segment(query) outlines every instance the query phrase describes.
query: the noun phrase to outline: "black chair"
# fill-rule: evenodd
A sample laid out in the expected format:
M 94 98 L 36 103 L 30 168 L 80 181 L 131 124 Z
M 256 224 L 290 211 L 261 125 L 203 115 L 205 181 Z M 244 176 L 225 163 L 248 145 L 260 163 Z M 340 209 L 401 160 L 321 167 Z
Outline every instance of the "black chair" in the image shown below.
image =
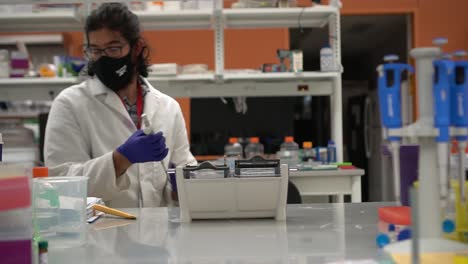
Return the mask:
M 48 118 L 48 114 L 50 113 L 40 113 L 38 117 L 39 127 L 39 142 L 40 160 L 43 164 L 44 162 L 44 148 L 45 130 Z
M 302 203 L 302 199 L 300 195 L 299 191 L 295 185 L 291 182 L 289 180 L 288 185 L 287 204 L 300 204 Z

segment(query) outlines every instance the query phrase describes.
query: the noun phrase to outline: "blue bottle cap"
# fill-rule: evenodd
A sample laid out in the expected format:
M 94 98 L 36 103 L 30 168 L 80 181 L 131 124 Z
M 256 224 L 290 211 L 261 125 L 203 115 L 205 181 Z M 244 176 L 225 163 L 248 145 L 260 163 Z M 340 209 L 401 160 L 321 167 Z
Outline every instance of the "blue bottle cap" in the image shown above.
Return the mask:
M 453 220 L 449 219 L 445 219 L 442 224 L 442 228 L 444 233 L 451 233 L 455 231 L 455 224 Z
M 387 234 L 381 233 L 379 233 L 376 238 L 376 243 L 379 248 L 382 248 L 387 245 L 390 244 L 390 238 Z
M 329 140 L 328 143 L 328 145 L 335 145 L 335 142 L 333 140 Z
M 394 224 L 389 224 L 388 229 L 389 232 L 395 232 L 396 228 Z
M 411 230 L 409 229 L 404 229 L 398 234 L 397 239 L 399 241 L 406 240 L 411 238 Z

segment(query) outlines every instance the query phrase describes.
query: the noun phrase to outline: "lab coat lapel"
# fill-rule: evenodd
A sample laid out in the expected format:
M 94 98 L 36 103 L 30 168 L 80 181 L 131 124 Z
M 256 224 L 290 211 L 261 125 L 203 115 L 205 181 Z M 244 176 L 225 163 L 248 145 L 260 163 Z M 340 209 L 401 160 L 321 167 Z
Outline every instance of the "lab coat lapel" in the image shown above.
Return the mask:
M 154 122 L 159 122 L 159 120 L 155 118 L 156 112 L 159 107 L 160 102 L 159 97 L 158 91 L 155 89 L 153 87 L 146 79 L 142 78 L 142 79 L 145 84 L 149 89 L 149 90 L 145 97 L 144 102 L 144 113 L 146 114 L 153 124 L 153 127 L 159 127 L 162 125 Z
M 131 119 L 129 114 L 118 95 L 114 92 L 103 85 L 96 77 L 89 79 L 91 89 L 92 93 L 102 101 L 105 105 L 113 110 L 121 116 L 125 122 L 125 125 L 133 130 L 136 130 L 136 126 Z

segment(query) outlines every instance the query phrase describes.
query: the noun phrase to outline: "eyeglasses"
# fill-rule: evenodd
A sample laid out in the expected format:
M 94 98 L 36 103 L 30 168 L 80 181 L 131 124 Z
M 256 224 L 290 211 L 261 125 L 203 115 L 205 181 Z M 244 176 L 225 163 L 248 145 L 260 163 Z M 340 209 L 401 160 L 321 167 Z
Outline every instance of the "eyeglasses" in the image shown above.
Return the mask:
M 84 52 L 87 57 L 93 59 L 98 58 L 104 55 L 110 57 L 114 58 L 118 58 L 122 56 L 122 50 L 127 44 L 123 45 L 116 46 L 110 46 L 103 49 L 101 49 L 94 47 L 87 46 L 84 48 Z

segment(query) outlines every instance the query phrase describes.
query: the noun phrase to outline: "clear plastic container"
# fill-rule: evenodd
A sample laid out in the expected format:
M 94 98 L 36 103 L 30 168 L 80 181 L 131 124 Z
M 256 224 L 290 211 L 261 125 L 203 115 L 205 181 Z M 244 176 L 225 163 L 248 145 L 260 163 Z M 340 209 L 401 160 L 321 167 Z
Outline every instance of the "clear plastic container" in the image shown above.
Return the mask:
M 34 212 L 34 224 L 36 232 L 35 236 L 41 238 L 43 237 L 44 239 L 51 235 L 55 235 L 55 230 L 53 228 L 58 225 L 59 219 L 59 197 L 57 192 L 53 186 L 49 183 L 45 181 L 41 181 L 40 183 L 36 184 L 33 190 L 34 204 L 33 202 Z M 36 167 L 32 169 L 32 176 L 36 179 L 48 177 L 48 167 Z
M 80 246 L 85 243 L 86 225 L 86 215 L 87 177 L 79 176 L 68 176 L 64 177 L 55 177 L 33 178 L 33 199 L 35 223 L 38 225 L 41 238 L 49 241 L 50 248 L 64 248 Z
M 234 137 L 230 137 L 232 138 L 229 138 L 229 143 L 225 147 L 226 165 L 230 168 L 231 174 L 233 174 L 235 166 L 235 160 L 241 159 L 243 156 L 243 149 L 242 145 L 238 142 L 238 138 Z
M 247 159 L 249 159 L 255 156 L 263 156 L 264 154 L 264 145 L 259 142 L 259 138 L 257 137 L 251 137 L 250 139 L 250 143 L 246 146 L 245 151 L 245 155 Z
M 279 155 L 281 162 L 281 164 L 288 164 L 289 168 L 297 168 L 299 161 L 299 145 L 295 142 L 294 141 L 294 137 L 290 136 L 286 136 L 284 142 L 281 144 L 280 149 Z

